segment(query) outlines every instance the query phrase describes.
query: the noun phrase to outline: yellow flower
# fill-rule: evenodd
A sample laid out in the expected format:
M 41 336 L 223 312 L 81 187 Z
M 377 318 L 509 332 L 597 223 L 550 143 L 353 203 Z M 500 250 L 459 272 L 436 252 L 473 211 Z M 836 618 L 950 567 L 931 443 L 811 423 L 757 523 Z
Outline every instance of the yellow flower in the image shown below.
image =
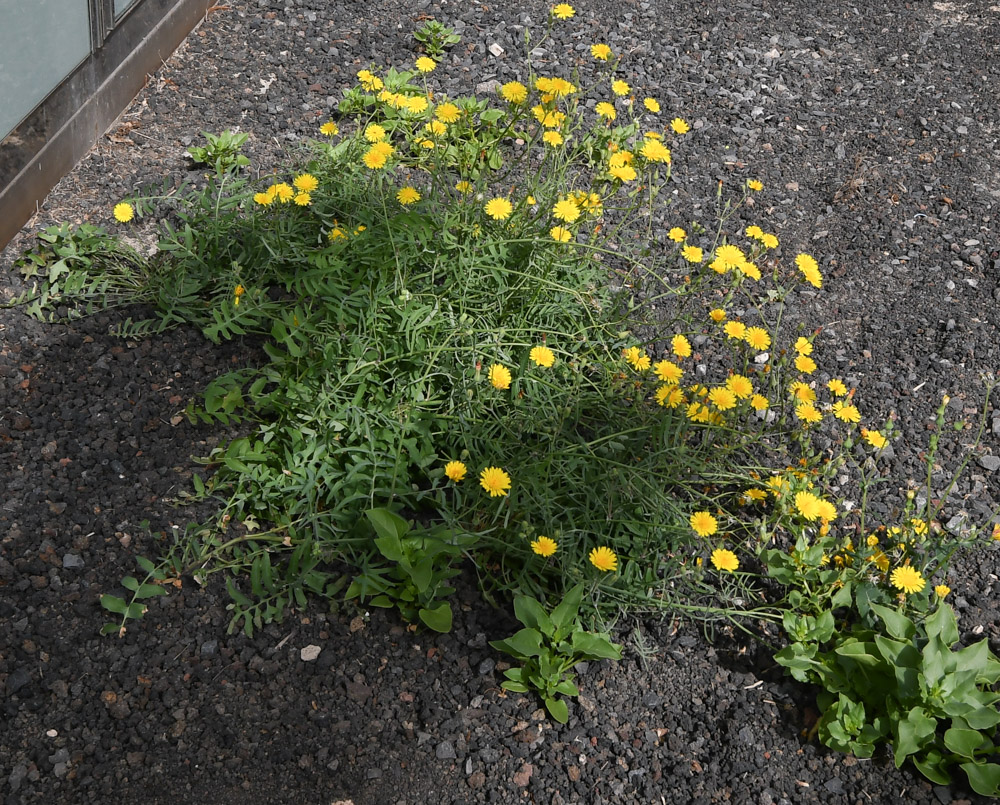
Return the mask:
M 739 565 L 739 560 L 733 552 L 722 548 L 713 551 L 710 558 L 713 565 L 717 570 L 732 572 L 738 569 Z
M 511 486 L 511 481 L 510 477 L 503 469 L 496 467 L 487 467 L 480 473 L 480 484 L 483 489 L 489 493 L 491 497 L 506 496 Z
M 735 407 L 737 403 L 737 397 L 729 388 L 721 387 L 712 388 L 709 394 L 709 401 L 718 409 L 723 411 L 731 409 Z
M 567 228 L 559 226 L 551 227 L 549 234 L 555 240 L 559 242 L 568 242 L 572 236 L 572 232 Z
M 795 499 L 795 506 L 799 513 L 806 519 L 812 521 L 819 519 L 821 515 L 821 503 L 819 498 L 811 492 L 805 491 L 801 491 L 796 494 Z
M 488 376 L 491 383 L 494 387 L 500 390 L 504 390 L 509 389 L 511 383 L 512 377 L 510 372 L 507 368 L 500 364 L 492 364 L 488 372 Z
M 658 386 L 655 396 L 658 404 L 665 407 L 676 408 L 685 403 L 686 399 L 682 390 L 675 385 L 669 384 Z
M 745 230 L 746 236 L 755 239 L 759 240 L 764 235 L 762 230 L 759 226 L 753 225 L 749 225 Z
M 601 546 L 593 549 L 589 555 L 589 560 L 594 567 L 603 572 L 607 572 L 616 570 L 618 561 L 617 557 L 613 550 L 605 546 Z
M 813 351 L 813 345 L 811 341 L 804 337 L 799 337 L 795 343 L 794 348 L 797 353 L 806 356 L 811 355 Z M 846 390 L 842 393 L 846 393 Z
M 744 275 L 756 280 L 761 280 L 761 273 L 758 267 L 753 263 L 748 261 L 737 266 L 738 270 Z
M 339 133 L 339 128 L 333 121 L 328 121 L 320 126 L 320 130 L 321 134 L 331 137 Z
M 622 80 L 617 80 L 612 83 L 612 91 L 619 96 L 627 96 L 631 90 L 631 89 L 628 83 Z
M 942 584 L 934 587 L 934 591 L 938 598 L 943 599 L 947 597 L 951 593 L 951 588 L 946 585 Z
M 553 366 L 555 358 L 554 354 L 551 349 L 545 346 L 534 346 L 529 353 L 529 359 L 538 366 L 548 368 Z
M 306 192 L 300 192 L 294 195 L 293 201 L 296 205 L 301 206 L 309 206 L 311 203 L 311 195 Z
M 134 219 L 134 209 L 132 205 L 126 202 L 119 202 L 113 209 L 114 218 L 121 223 L 127 223 Z
M 527 204 L 533 206 L 537 203 L 536 198 L 532 195 L 528 195 L 525 200 Z
M 749 327 L 744 334 L 744 340 L 754 349 L 760 351 L 765 350 L 770 346 L 771 340 L 770 336 L 764 328 L 756 327 Z
M 552 213 L 555 218 L 570 223 L 576 220 L 580 214 L 579 206 L 571 199 L 562 199 L 554 205 Z
M 724 309 L 720 308 L 714 308 L 709 312 L 709 316 L 713 322 L 717 323 L 721 323 L 726 317 L 726 313 Z
M 407 205 L 414 203 L 420 200 L 421 196 L 420 192 L 416 188 L 409 186 L 405 186 L 398 191 L 396 197 L 400 204 Z
M 718 247 L 715 253 L 715 257 L 723 263 L 728 268 L 736 268 L 747 261 L 744 253 L 740 248 L 733 245 L 726 244 Z
M 439 136 L 444 135 L 447 131 L 447 125 L 438 119 L 434 119 L 424 125 L 424 130 L 428 132 L 433 136 Z
M 590 51 L 593 58 L 604 61 L 608 60 L 612 54 L 612 52 L 609 46 L 605 44 L 598 43 L 591 46 Z
M 689 519 L 690 526 L 698 536 L 705 537 L 710 536 L 716 533 L 718 529 L 718 523 L 715 517 L 706 511 L 700 511 L 692 514 Z
M 779 241 L 777 237 L 770 233 L 764 233 L 760 240 L 766 249 L 774 249 L 778 247 Z
M 292 187 L 285 183 L 279 183 L 274 186 L 274 194 L 281 203 L 286 203 L 295 197 L 295 192 Z
M 667 360 L 663 360 L 656 363 L 653 367 L 656 376 L 661 380 L 668 383 L 677 384 L 683 375 L 683 370 L 678 366 L 672 362 Z
M 298 175 L 294 178 L 293 183 L 294 187 L 300 191 L 310 193 L 314 191 L 318 188 L 319 184 L 318 180 L 312 175 L 308 173 Z
M 692 352 L 692 348 L 690 343 L 684 335 L 678 334 L 673 337 L 671 341 L 672 352 L 679 358 L 691 357 Z
M 619 166 L 613 166 L 609 168 L 609 174 L 613 177 L 625 182 L 634 181 L 637 176 L 636 171 L 629 165 L 623 165 Z
M 655 114 L 660 112 L 661 108 L 660 105 L 656 99 L 650 97 L 646 97 L 643 101 L 645 108 L 650 112 Z
M 504 84 L 500 89 L 501 96 L 508 102 L 515 105 L 523 103 L 526 100 L 528 92 L 526 87 L 518 81 L 512 81 Z
M 747 180 L 747 187 L 754 191 L 761 191 L 763 188 L 763 184 L 758 180 Z
M 485 205 L 484 210 L 489 216 L 495 220 L 505 220 L 510 216 L 513 210 L 513 204 L 506 198 L 497 197 L 492 199 Z
M 810 403 L 803 403 L 796 406 L 795 411 L 795 416 L 801 420 L 809 424 L 814 424 L 822 421 L 822 414 Z
M 439 121 L 448 124 L 456 122 L 461 118 L 461 110 L 455 105 L 451 103 L 442 103 L 435 110 L 435 115 Z
M 750 405 L 756 410 L 760 411 L 767 410 L 769 406 L 769 401 L 765 396 L 758 394 L 754 394 L 751 398 Z
M 888 441 L 885 436 L 876 430 L 868 430 L 862 429 L 862 437 L 873 447 L 877 449 L 881 449 L 885 447 Z
M 543 136 L 543 141 L 547 144 L 553 147 L 557 147 L 563 144 L 564 140 L 563 136 L 558 131 L 546 131 Z
M 346 239 L 346 235 L 340 227 L 335 225 L 328 233 L 327 237 L 331 242 L 335 241 L 339 239 Z
M 383 82 L 378 77 L 373 75 L 369 70 L 362 70 L 357 73 L 357 77 L 365 90 L 371 92 L 377 91 L 383 89 Z
M 671 163 L 671 151 L 661 142 L 652 138 L 647 138 L 640 149 L 640 153 L 650 162 L 669 164 Z
M 926 585 L 926 582 L 919 571 L 908 565 L 904 565 L 895 569 L 890 576 L 890 581 L 893 586 L 905 594 L 910 594 L 917 593 L 923 590 Z
M 404 105 L 407 110 L 413 113 L 418 114 L 427 110 L 429 105 L 426 97 L 422 96 L 411 96 L 404 99 Z
M 910 524 L 913 528 L 915 533 L 919 536 L 922 536 L 926 534 L 928 529 L 927 524 L 922 518 L 911 518 Z
M 796 399 L 802 402 L 813 403 L 816 399 L 815 391 L 807 384 L 801 381 L 795 381 L 789 385 L 789 390 Z
M 808 374 L 810 374 L 816 370 L 817 366 L 814 360 L 808 356 L 799 354 L 794 361 L 795 368 L 801 372 Z
M 818 499 L 819 509 L 819 515 L 821 520 L 827 523 L 831 522 L 837 518 L 837 511 L 835 505 L 829 501 L 820 498 Z M 847 544 L 849 550 L 853 550 L 853 546 L 849 541 Z
M 552 9 L 552 14 L 559 19 L 564 20 L 571 18 L 575 15 L 575 10 L 571 5 L 564 3 L 556 4 Z
M 552 556 L 557 550 L 558 546 L 555 540 L 545 536 L 540 536 L 535 540 L 530 543 L 533 552 L 538 555 L 544 557 Z
M 843 396 L 847 394 L 847 389 L 842 380 L 834 378 L 830 380 L 827 384 L 828 389 L 834 394 L 838 396 Z
M 254 194 L 253 198 L 255 203 L 264 206 L 268 206 L 272 204 L 274 200 L 273 196 L 265 192 L 259 192 Z
M 690 129 L 689 125 L 683 118 L 674 118 L 670 124 L 673 131 L 678 134 L 686 134 Z
M 753 393 L 753 385 L 751 380 L 745 376 L 737 374 L 732 374 L 726 381 L 726 386 L 738 399 L 745 399 L 750 397 Z
M 459 192 L 465 194 L 472 192 L 473 188 L 472 184 L 467 181 L 462 180 L 456 183 L 455 189 Z
M 445 467 L 445 475 L 452 481 L 456 483 L 461 482 L 467 474 L 467 467 L 462 461 L 449 461 Z
M 747 330 L 746 325 L 738 321 L 728 321 L 724 327 L 724 331 L 728 338 L 736 340 L 743 340 Z
M 416 68 L 422 73 L 428 73 L 434 70 L 436 66 L 436 62 L 428 57 L 424 56 L 417 59 L 415 63 Z
M 822 276 L 816 260 L 809 254 L 801 253 L 796 256 L 795 261 L 796 265 L 803 275 L 807 282 L 818 288 L 822 288 Z
M 836 418 L 844 422 L 857 423 L 862 419 L 859 411 L 855 405 L 845 405 L 839 402 L 834 404 L 833 411 Z
M 595 112 L 601 117 L 611 121 L 616 120 L 616 109 L 611 103 L 605 102 L 600 102 L 595 107 Z
M 691 263 L 700 263 L 703 259 L 703 250 L 700 248 L 695 246 L 687 245 L 682 250 L 681 254 L 684 259 Z
M 386 132 L 384 128 L 377 124 L 370 124 L 365 128 L 363 136 L 369 143 L 374 143 L 386 140 Z

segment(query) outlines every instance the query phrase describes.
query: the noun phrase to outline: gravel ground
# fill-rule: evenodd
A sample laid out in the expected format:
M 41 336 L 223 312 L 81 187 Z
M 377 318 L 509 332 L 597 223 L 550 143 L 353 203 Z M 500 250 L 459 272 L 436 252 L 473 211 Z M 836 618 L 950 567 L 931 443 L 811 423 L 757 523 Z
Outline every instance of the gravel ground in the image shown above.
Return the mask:
M 169 503 L 220 434 L 170 420 L 218 371 L 253 357 L 249 344 L 212 348 L 184 328 L 144 343 L 120 342 L 106 333 L 121 314 L 105 314 L 71 325 L 40 325 L 16 311 L 0 311 L 0 702 L 0 791 L 5 803 L 205 802 L 504 803 L 956 803 L 977 801 L 960 786 L 934 786 L 883 756 L 861 762 L 804 741 L 802 734 L 815 718 L 809 691 L 790 683 L 756 645 L 721 631 L 709 643 L 696 629 L 668 622 L 636 625 L 622 663 L 589 665 L 566 727 L 549 723 L 527 698 L 500 692 L 501 660 L 485 643 L 511 626 L 506 615 L 487 609 L 466 580 L 451 635 L 411 634 L 390 617 L 310 608 L 249 638 L 226 635 L 226 595 L 186 582 L 119 641 L 96 636 L 102 618 L 97 600 L 192 513 Z M 675 155 L 678 216 L 710 210 L 716 182 L 760 178 L 767 186 L 753 211 L 779 233 L 787 253 L 806 249 L 818 257 L 827 280 L 821 293 L 798 293 L 790 304 L 791 326 L 824 327 L 815 357 L 856 386 L 862 411 L 875 422 L 894 411 L 902 436 L 886 469 L 892 491 L 921 476 L 928 422 L 945 390 L 955 417 L 973 418 L 984 402 L 980 372 L 1000 369 L 1000 257 L 995 218 L 1000 208 L 1000 146 L 996 132 L 1000 7 L 987 2 L 770 2 L 597 3 L 587 0 L 540 58 L 585 65 L 594 40 L 627 54 L 621 74 L 694 127 Z M 360 67 L 413 64 L 412 30 L 429 16 L 455 27 L 463 37 L 430 79 L 437 92 L 465 94 L 488 82 L 521 78 L 521 25 L 544 21 L 545 6 L 295 0 L 233 0 L 214 9 L 77 169 L 60 183 L 27 229 L 2 255 L 6 267 L 40 227 L 61 220 L 109 223 L 112 203 L 148 183 L 191 176 L 182 150 L 204 131 L 236 126 L 251 134 L 248 152 L 264 173 L 316 130 Z M 950 580 L 963 628 L 1000 645 L 997 547 L 957 563 Z M 964 512 L 986 517 L 1000 499 L 1000 408 L 992 408 L 984 444 L 946 506 L 945 521 Z M 940 451 L 942 473 L 955 465 L 973 433 L 965 430 Z M 17 284 L 5 271 L 0 292 Z

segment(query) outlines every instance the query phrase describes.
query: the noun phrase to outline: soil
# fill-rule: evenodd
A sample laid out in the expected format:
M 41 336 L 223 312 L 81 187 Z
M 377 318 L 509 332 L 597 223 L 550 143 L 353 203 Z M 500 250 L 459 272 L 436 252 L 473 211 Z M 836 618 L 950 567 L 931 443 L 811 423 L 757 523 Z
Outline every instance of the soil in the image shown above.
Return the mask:
M 764 647 L 722 628 L 710 635 L 672 620 L 624 625 L 625 660 L 587 665 L 566 727 L 547 721 L 533 699 L 500 691 L 502 659 L 485 643 L 510 629 L 510 617 L 481 603 L 470 578 L 463 580 L 452 634 L 411 633 L 389 614 L 312 606 L 252 636 L 227 635 L 226 592 L 186 580 L 120 639 L 97 636 L 103 617 L 97 599 L 135 569 L 135 555 L 156 555 L 175 530 L 208 512 L 175 507 L 173 500 L 191 482 L 192 456 L 203 455 L 224 435 L 175 416 L 221 370 L 254 358 L 253 344 L 212 346 L 186 328 L 140 342 L 118 340 L 107 331 L 126 314 L 112 311 L 70 324 L 40 324 L 14 309 L 0 313 L 0 792 L 6 804 L 47 803 L 412 803 L 957 803 L 978 801 L 961 786 L 933 786 L 908 767 L 897 771 L 886 752 L 866 761 L 835 753 L 803 738 L 816 716 L 811 692 L 784 677 Z M 970 448 L 985 398 L 979 374 L 1000 369 L 1000 144 L 996 130 L 1000 7 L 988 1 L 811 3 L 803 2 L 581 2 L 539 58 L 584 64 L 595 40 L 625 54 L 620 74 L 694 128 L 675 152 L 678 223 L 711 210 L 716 183 L 758 178 L 766 185 L 752 213 L 780 234 L 786 259 L 803 249 L 817 255 L 827 280 L 822 291 L 794 295 L 787 326 L 822 327 L 815 358 L 849 382 L 869 422 L 894 414 L 898 432 L 875 514 L 890 517 L 908 483 L 922 478 L 929 423 L 944 391 L 951 395 L 950 414 L 971 424 L 944 442 L 935 472 L 935 494 Z M 521 79 L 522 25 L 543 25 L 545 6 L 379 0 L 231 0 L 215 7 L 78 167 L 61 182 L 3 256 L 5 269 L 41 227 L 63 220 L 110 225 L 112 204 L 144 186 L 198 177 L 183 152 L 202 132 L 240 126 L 256 169 L 267 174 L 328 116 L 361 67 L 413 64 L 412 31 L 432 16 L 463 36 L 430 79 L 439 92 L 468 93 L 492 81 Z M 983 634 L 1000 650 L 997 544 L 958 560 L 948 579 L 967 640 Z M 990 518 L 1000 499 L 1000 407 L 986 410 L 986 437 L 941 514 L 945 525 Z M 15 272 L 3 272 L 0 294 L 20 288 Z

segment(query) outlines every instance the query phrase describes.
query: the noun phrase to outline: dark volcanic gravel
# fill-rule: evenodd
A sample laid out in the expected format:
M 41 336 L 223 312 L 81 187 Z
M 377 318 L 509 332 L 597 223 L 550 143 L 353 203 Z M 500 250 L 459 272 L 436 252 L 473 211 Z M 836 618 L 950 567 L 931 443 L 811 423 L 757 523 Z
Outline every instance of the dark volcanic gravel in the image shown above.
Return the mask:
M 589 665 L 565 728 L 546 721 L 532 699 L 500 693 L 501 659 L 485 643 L 512 625 L 463 584 L 453 634 L 413 634 L 381 611 L 325 613 L 318 604 L 248 638 L 226 635 L 226 595 L 187 580 L 120 640 L 96 636 L 103 618 L 96 599 L 134 569 L 134 554 L 156 554 L 157 538 L 203 513 L 175 508 L 169 500 L 190 483 L 192 455 L 204 455 L 221 435 L 172 418 L 222 369 L 254 358 L 251 345 L 210 346 L 188 329 L 134 344 L 106 334 L 124 314 L 110 313 L 70 325 L 40 325 L 17 311 L 0 311 L 0 795 L 5 803 L 370 803 L 942 803 L 976 801 L 959 786 L 934 786 L 883 756 L 859 762 L 802 740 L 814 714 L 810 692 L 788 681 L 753 642 L 718 631 L 710 644 L 694 628 L 662 623 L 637 626 L 622 663 Z M 928 420 L 945 390 L 955 415 L 973 419 L 983 402 L 980 372 L 1000 369 L 1000 257 L 995 218 L 1000 210 L 1000 146 L 997 135 L 1000 15 L 996 2 L 751 2 L 601 3 L 587 1 L 542 55 L 563 65 L 589 64 L 588 45 L 601 40 L 627 55 L 621 75 L 694 126 L 676 152 L 678 210 L 710 210 L 716 182 L 759 178 L 767 185 L 753 212 L 779 233 L 787 256 L 803 249 L 817 255 L 827 280 L 821 293 L 797 293 L 790 306 L 791 325 L 823 326 L 816 357 L 854 386 L 869 422 L 895 411 L 903 436 L 886 467 L 889 493 L 921 476 Z M 463 37 L 430 79 L 437 92 L 467 93 L 488 82 L 521 78 L 522 25 L 544 23 L 544 5 L 234 0 L 215 8 L 76 170 L 64 179 L 4 257 L 5 267 L 40 227 L 61 220 L 109 223 L 112 204 L 145 184 L 191 176 L 183 151 L 201 132 L 236 126 L 252 134 L 247 151 L 264 173 L 321 123 L 361 67 L 413 64 L 411 31 L 429 16 L 455 27 Z M 986 634 L 998 650 L 998 547 L 991 546 L 955 566 L 950 579 L 965 634 Z M 1000 408 L 992 409 L 983 448 L 948 502 L 944 520 L 967 511 L 982 519 L 1000 498 Z M 955 466 L 973 432 L 965 431 L 941 449 L 942 473 Z M 0 292 L 18 284 L 5 273 Z

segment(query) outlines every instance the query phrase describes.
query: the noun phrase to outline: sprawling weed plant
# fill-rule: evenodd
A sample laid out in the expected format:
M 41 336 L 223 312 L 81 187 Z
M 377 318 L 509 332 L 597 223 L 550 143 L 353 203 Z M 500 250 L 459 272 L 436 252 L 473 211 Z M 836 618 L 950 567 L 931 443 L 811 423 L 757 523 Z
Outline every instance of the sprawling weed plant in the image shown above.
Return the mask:
M 236 628 L 248 632 L 319 595 L 398 609 L 402 617 L 445 632 L 452 624 L 449 581 L 469 559 L 489 600 L 514 603 L 525 629 L 493 644 L 523 662 L 504 683 L 514 691 L 538 691 L 553 717 L 569 718 L 563 696 L 577 693 L 570 668 L 581 657 L 619 657 L 604 626 L 623 612 L 684 612 L 700 618 L 781 622 L 789 641 L 776 657 L 798 679 L 821 685 L 819 736 L 827 745 L 869 756 L 884 741 L 936 781 L 959 763 L 978 792 L 997 793 L 1000 765 L 988 761 L 995 750 L 997 661 L 984 642 L 960 651 L 946 586 L 930 584 L 962 541 L 939 528 L 932 489 L 920 508 L 909 495 L 896 522 L 874 524 L 865 518 L 892 427 L 868 428 L 845 380 L 824 373 L 812 355 L 822 331 L 789 333 L 779 324 L 787 295 L 799 284 L 824 285 L 819 261 L 807 253 L 779 260 L 779 239 L 760 224 L 742 224 L 760 181 L 719 189 L 715 221 L 683 221 L 666 205 L 662 191 L 690 126 L 680 116 L 665 122 L 658 100 L 636 96 L 610 47 L 596 42 L 586 76 L 538 75 L 528 61 L 522 81 L 504 83 L 494 99 L 436 94 L 433 58 L 422 56 L 411 70 L 365 68 L 297 164 L 258 183 L 245 176 L 239 137 L 213 138 L 196 155 L 213 168 L 204 187 L 122 201 L 113 212 L 120 223 L 159 215 L 163 220 L 157 256 L 142 260 L 94 228 L 49 230 L 23 266 L 35 289 L 19 300 L 37 314 L 82 298 L 89 304 L 143 301 L 155 311 L 151 319 L 125 322 L 122 333 L 146 337 L 180 324 L 195 325 L 213 342 L 251 335 L 262 347 L 260 362 L 216 377 L 187 411 L 192 420 L 240 433 L 208 454 L 187 498 L 218 500 L 217 516 L 189 527 L 160 565 L 141 559 L 145 577 L 122 582 L 132 598 L 104 595 L 103 606 L 120 617 L 104 631 L 118 634 L 178 574 L 224 574 Z M 574 10 L 562 3 L 552 9 L 545 36 Z M 852 475 L 860 505 L 838 479 Z

